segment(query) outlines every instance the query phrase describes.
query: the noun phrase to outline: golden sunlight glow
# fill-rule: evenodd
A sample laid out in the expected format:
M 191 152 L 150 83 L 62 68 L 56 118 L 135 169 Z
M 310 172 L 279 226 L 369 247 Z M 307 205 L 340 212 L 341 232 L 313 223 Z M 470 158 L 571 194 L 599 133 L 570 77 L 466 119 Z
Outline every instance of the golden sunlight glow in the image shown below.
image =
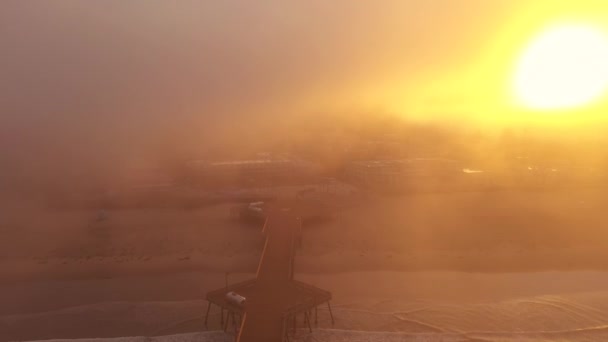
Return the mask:
M 598 29 L 580 25 L 565 25 L 550 29 L 534 39 L 524 52 L 517 66 L 514 83 L 515 96 L 522 105 L 532 109 L 546 110 L 567 109 L 585 105 L 599 98 L 608 88 L 608 38 Z

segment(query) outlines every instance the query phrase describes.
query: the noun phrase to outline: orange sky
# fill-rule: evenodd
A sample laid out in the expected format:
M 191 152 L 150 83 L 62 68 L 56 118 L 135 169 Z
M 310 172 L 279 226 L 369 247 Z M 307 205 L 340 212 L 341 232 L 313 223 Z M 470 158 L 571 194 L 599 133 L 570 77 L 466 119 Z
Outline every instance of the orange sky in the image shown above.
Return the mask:
M 389 81 L 369 92 L 372 102 L 383 103 L 393 111 L 407 113 L 415 117 L 425 119 L 453 119 L 455 114 L 471 119 L 494 122 L 525 121 L 529 119 L 545 121 L 550 120 L 558 120 L 569 122 L 580 120 L 604 120 L 600 114 L 608 113 L 608 97 L 605 96 L 592 106 L 577 108 L 567 115 L 551 118 L 517 106 L 513 98 L 512 80 L 517 62 L 534 37 L 548 28 L 561 25 L 582 24 L 594 26 L 608 34 L 608 2 L 595 0 L 569 1 L 515 1 L 495 12 L 481 11 L 489 20 L 483 23 L 477 18 L 468 18 L 474 22 L 478 22 L 483 33 L 455 29 L 447 34 L 460 41 L 445 57 L 439 64 L 427 65 L 413 77 L 408 78 L 407 66 L 389 66 Z M 462 60 L 450 58 L 461 55 L 467 56 Z M 464 5 L 473 5 L 465 0 Z
M 210 127 L 224 123 L 263 120 L 263 114 L 287 117 L 294 113 L 333 111 L 383 111 L 424 120 L 483 122 L 525 121 L 536 116 L 511 105 L 509 85 L 515 61 L 532 36 L 554 21 L 608 22 L 608 3 L 604 0 L 383 0 L 377 1 L 355 0 L 272 0 L 178 1 L 116 0 L 94 1 L 62 0 L 38 2 L 4 0 L 0 13 L 0 38 L 3 54 L 0 70 L 0 124 L 5 142 L 12 136 L 27 145 L 61 148 L 79 140 L 81 146 L 106 146 L 109 134 L 118 148 L 145 146 L 158 137 L 196 141 Z M 578 116 L 598 118 L 596 107 L 592 114 Z

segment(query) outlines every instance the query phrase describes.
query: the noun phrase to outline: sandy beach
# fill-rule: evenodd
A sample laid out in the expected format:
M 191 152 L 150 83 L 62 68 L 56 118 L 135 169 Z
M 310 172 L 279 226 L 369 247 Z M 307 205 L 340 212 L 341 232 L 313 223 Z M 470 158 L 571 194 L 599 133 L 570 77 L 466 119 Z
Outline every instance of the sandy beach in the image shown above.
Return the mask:
M 599 190 L 583 190 L 575 192 L 512 192 L 425 194 L 388 198 L 373 198 L 338 211 L 334 220 L 305 228 L 302 247 L 298 252 L 298 270 L 308 273 L 371 270 L 427 270 L 431 269 L 473 271 L 526 271 L 596 269 L 608 269 L 608 253 L 604 247 L 608 239 L 604 214 L 604 205 L 608 196 Z M 52 210 L 44 207 L 22 204 L 8 204 L 3 207 L 0 228 L 4 238 L 0 242 L 2 273 L 0 277 L 3 281 L 73 277 L 109 276 L 113 274 L 140 274 L 194 270 L 245 272 L 255 269 L 263 241 L 258 226 L 240 222 L 230 215 L 230 204 L 212 206 L 199 209 L 159 209 L 115 210 L 107 212 L 108 218 L 100 221 L 96 210 Z
M 598 327 L 605 323 L 603 290 L 608 287 L 608 252 L 604 247 L 608 238 L 603 210 L 605 196 L 600 190 L 575 192 L 525 192 L 434 194 L 370 199 L 366 202 L 340 210 L 334 220 L 305 228 L 302 247 L 298 251 L 296 268 L 297 278 L 333 291 L 338 321 L 333 327 L 322 317 L 319 328 L 328 329 L 421 333 L 553 331 Z M 0 270 L 0 340 L 29 340 L 55 338 L 149 336 L 219 329 L 218 321 L 205 328 L 201 321 L 206 305 L 203 297 L 207 291 L 224 285 L 226 271 L 230 282 L 242 280 L 255 271 L 263 242 L 258 226 L 240 222 L 230 215 L 231 205 L 219 205 L 198 209 L 166 209 L 112 210 L 103 221 L 94 210 L 56 210 L 13 202 L 3 208 Z M 386 312 L 416 312 L 405 320 Z M 471 313 L 465 321 L 451 321 L 453 317 L 463 317 L 463 313 Z M 580 313 L 568 305 L 586 305 Z

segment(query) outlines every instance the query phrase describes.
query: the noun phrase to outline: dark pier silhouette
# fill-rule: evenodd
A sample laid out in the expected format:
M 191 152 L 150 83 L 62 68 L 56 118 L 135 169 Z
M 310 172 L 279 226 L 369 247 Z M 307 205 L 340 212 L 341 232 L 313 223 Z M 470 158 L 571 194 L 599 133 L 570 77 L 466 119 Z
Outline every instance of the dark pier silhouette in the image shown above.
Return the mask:
M 302 215 L 308 209 L 300 203 L 273 205 L 266 208 L 267 216 L 262 231 L 266 236 L 265 246 L 259 263 L 256 278 L 228 286 L 208 293 L 207 298 L 209 303 L 205 323 L 208 319 L 208 314 L 212 304 L 220 307 L 222 324 L 225 332 L 233 326 L 237 333 L 236 342 L 256 342 L 260 341 L 275 342 L 288 341 L 297 328 L 297 315 L 303 315 L 305 324 L 312 330 L 312 320 L 317 321 L 317 306 L 327 303 L 333 321 L 333 316 L 329 302 L 332 297 L 331 293 L 294 279 L 295 250 L 301 239 Z M 247 299 L 243 304 L 230 299 L 230 293 L 235 293 Z

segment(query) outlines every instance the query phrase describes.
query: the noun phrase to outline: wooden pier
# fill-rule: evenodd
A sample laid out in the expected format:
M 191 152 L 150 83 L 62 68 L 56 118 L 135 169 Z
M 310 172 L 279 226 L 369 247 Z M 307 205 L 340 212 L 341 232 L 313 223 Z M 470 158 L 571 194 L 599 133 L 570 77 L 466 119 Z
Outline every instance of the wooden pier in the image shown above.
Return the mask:
M 296 328 L 297 316 L 303 315 L 305 324 L 312 330 L 313 311 L 315 323 L 317 320 L 317 309 L 319 305 L 327 304 L 331 315 L 331 307 L 329 303 L 332 297 L 331 293 L 308 284 L 294 280 L 294 271 L 295 251 L 301 237 L 302 220 L 299 207 L 293 204 L 282 204 L 267 208 L 267 218 L 262 231 L 267 237 L 257 271 L 256 278 L 235 284 L 207 293 L 208 307 L 205 319 L 206 324 L 211 304 L 221 307 L 221 322 L 225 331 L 234 328 L 237 333 L 235 338 L 239 342 L 255 342 L 259 341 L 276 342 L 287 341 Z M 246 298 L 246 303 L 242 306 L 229 302 L 226 297 L 229 292 L 234 292 Z

